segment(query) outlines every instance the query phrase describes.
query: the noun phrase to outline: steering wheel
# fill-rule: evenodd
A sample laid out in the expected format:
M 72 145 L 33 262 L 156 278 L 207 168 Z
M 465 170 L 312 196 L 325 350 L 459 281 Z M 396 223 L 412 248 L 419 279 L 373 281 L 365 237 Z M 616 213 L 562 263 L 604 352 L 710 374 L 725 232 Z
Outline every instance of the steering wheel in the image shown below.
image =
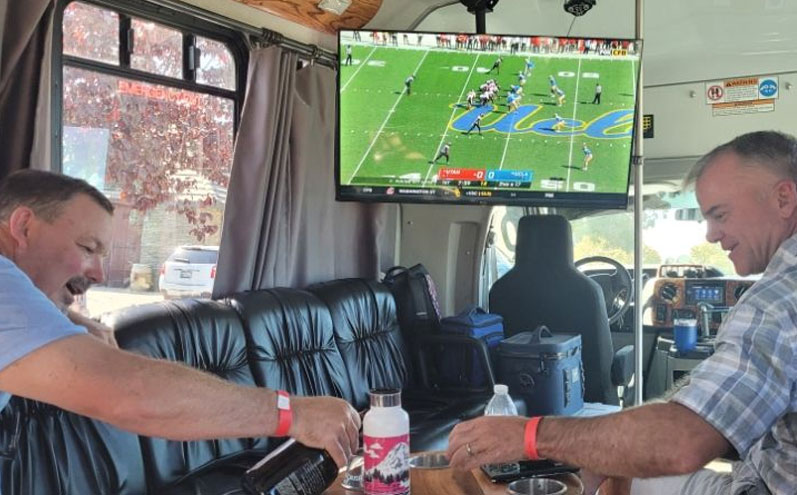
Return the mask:
M 610 273 L 594 273 L 586 275 L 599 284 L 603 293 L 610 325 L 614 324 L 617 321 L 627 312 L 633 299 L 633 283 L 630 275 L 627 269 L 617 261 L 611 258 L 602 256 L 593 256 L 578 260 L 574 266 L 579 269 L 583 266 L 592 263 L 604 263 L 610 265 L 615 269 Z

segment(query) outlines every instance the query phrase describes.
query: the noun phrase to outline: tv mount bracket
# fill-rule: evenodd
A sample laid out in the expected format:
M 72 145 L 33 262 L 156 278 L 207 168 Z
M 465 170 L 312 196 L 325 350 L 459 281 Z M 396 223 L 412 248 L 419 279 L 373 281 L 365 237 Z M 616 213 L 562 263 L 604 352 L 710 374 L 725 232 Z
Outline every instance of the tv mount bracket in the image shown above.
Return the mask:
M 493 9 L 498 2 L 498 0 L 460 0 L 461 3 L 467 7 L 468 12 L 474 14 L 476 18 L 476 34 L 486 34 L 486 14 L 493 11 Z

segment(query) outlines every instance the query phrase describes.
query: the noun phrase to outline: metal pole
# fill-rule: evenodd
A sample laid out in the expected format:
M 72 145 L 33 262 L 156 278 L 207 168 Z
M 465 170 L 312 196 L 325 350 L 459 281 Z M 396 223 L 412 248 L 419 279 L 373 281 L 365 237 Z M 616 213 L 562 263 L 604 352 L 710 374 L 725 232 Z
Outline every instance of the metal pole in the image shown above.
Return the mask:
M 635 368 L 635 387 L 634 402 L 636 406 L 643 402 L 643 387 L 644 383 L 643 366 L 644 335 L 642 318 L 643 314 L 642 288 L 643 282 L 642 270 L 643 260 L 643 238 L 642 227 L 643 205 L 643 169 L 644 165 L 643 150 L 643 85 L 642 58 L 640 57 L 639 77 L 637 83 L 637 112 L 633 162 L 634 168 L 634 288 L 634 324 Z M 635 38 L 641 40 L 643 36 L 643 0 L 636 0 L 636 9 Z
M 476 21 L 476 34 L 486 34 L 486 18 L 487 8 L 480 8 L 474 12 L 475 17 Z

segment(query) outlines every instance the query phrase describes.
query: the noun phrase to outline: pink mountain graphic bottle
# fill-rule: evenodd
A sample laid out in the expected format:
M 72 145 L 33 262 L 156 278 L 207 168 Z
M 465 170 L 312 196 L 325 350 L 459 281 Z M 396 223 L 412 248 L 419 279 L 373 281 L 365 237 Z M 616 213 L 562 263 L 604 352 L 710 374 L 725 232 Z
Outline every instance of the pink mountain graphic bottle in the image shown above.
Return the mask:
M 363 487 L 366 495 L 406 495 L 410 493 L 409 448 L 409 416 L 401 407 L 401 393 L 399 389 L 375 389 L 370 392 L 370 409 L 363 419 L 364 459 Z

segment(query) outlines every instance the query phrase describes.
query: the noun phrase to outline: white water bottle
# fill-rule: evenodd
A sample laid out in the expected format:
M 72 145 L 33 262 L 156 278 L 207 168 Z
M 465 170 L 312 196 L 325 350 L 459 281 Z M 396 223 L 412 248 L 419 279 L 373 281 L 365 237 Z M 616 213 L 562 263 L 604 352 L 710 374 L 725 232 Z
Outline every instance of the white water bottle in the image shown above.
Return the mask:
M 494 394 L 486 406 L 484 414 L 488 416 L 516 416 L 518 413 L 515 405 L 508 393 L 508 386 L 503 384 L 494 384 Z
M 409 449 L 409 416 L 401 407 L 401 392 L 397 389 L 380 389 L 370 391 L 370 409 L 363 418 L 364 467 L 363 478 L 363 487 L 366 495 L 406 495 L 410 494 Z

